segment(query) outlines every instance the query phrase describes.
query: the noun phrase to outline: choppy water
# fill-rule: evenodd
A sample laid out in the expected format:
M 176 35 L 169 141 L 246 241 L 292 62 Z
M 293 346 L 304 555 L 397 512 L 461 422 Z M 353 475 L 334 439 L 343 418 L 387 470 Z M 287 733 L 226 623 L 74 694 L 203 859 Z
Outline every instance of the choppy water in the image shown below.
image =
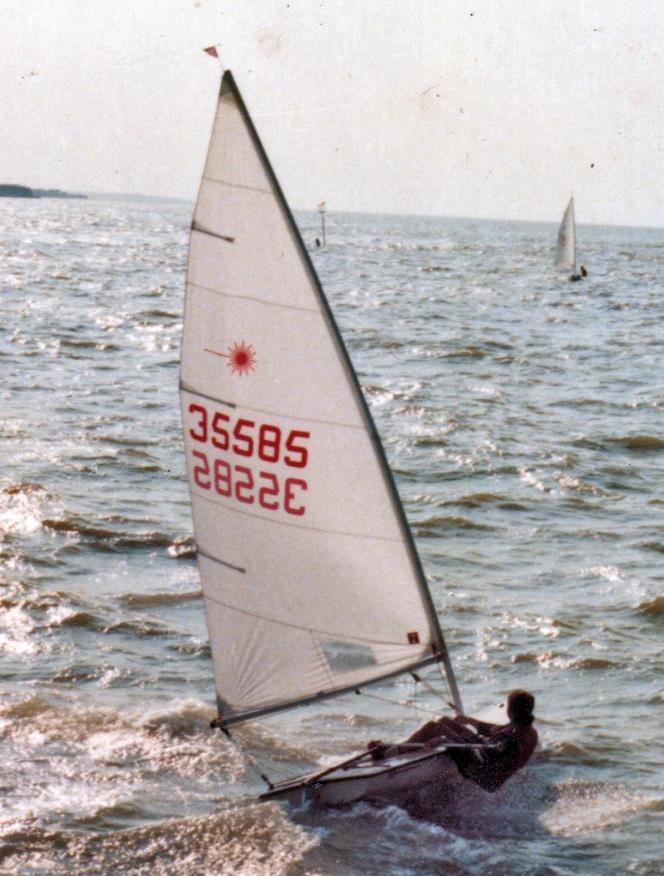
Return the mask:
M 0 461 L 0 873 L 264 874 L 664 874 L 660 858 L 664 787 L 661 737 L 664 600 L 664 350 L 664 240 L 661 230 L 580 228 L 580 254 L 591 275 L 583 285 L 561 281 L 550 271 L 553 226 L 398 217 L 330 216 L 328 248 L 313 253 L 386 446 L 430 580 L 468 711 L 490 705 L 517 683 L 537 693 L 541 748 L 532 766 L 471 813 L 436 825 L 415 821 L 397 809 L 298 814 L 254 800 L 263 784 L 234 748 L 207 727 L 214 714 L 212 676 L 194 555 L 177 404 L 178 353 L 189 208 L 169 204 L 1 200 L 0 209 L 1 388 Z M 236 734 L 275 779 L 353 751 L 372 737 L 399 738 L 420 722 L 415 713 L 365 697 L 352 697 L 312 711 L 291 713 Z M 374 691 L 401 700 L 412 695 L 412 681 Z M 319 233 L 314 215 L 300 217 L 307 241 Z M 420 705 L 434 709 L 436 700 L 422 691 Z

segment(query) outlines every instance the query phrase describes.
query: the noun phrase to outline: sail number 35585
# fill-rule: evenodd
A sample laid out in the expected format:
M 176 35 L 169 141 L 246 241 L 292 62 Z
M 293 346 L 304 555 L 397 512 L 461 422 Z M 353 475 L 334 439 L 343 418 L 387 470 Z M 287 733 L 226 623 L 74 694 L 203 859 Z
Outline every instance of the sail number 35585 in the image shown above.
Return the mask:
M 197 419 L 189 431 L 190 438 L 201 444 L 210 443 L 217 451 L 266 463 L 280 463 L 296 469 L 306 468 L 308 461 L 307 441 L 310 436 L 309 431 L 295 430 L 286 431 L 275 425 L 257 422 L 246 418 L 231 419 L 231 415 L 218 411 L 211 414 L 202 404 L 191 403 L 187 411 Z M 191 450 L 194 461 L 192 473 L 195 484 L 201 489 L 213 491 L 221 497 L 232 498 L 243 504 L 254 504 L 271 511 L 283 510 L 288 514 L 300 516 L 306 513 L 301 494 L 307 490 L 307 482 L 299 477 L 279 477 L 275 472 L 259 470 L 220 458 L 210 457 L 202 450 Z

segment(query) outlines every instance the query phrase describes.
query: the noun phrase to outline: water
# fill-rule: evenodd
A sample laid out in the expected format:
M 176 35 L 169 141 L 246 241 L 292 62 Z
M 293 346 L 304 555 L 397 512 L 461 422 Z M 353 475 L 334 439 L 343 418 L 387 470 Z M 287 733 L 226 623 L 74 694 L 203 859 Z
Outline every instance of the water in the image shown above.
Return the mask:
M 551 274 L 555 226 L 407 217 L 329 216 L 327 249 L 312 252 L 382 435 L 438 606 L 468 712 L 487 707 L 517 684 L 535 691 L 541 747 L 531 766 L 463 817 L 456 813 L 435 824 L 415 821 L 396 808 L 298 814 L 254 799 L 264 786 L 249 763 L 207 723 L 215 715 L 211 668 L 194 554 L 177 403 L 178 354 L 189 207 L 178 204 L 2 200 L 0 493 L 0 743 L 1 749 L 0 872 L 28 874 L 490 874 L 664 874 L 658 844 L 664 807 L 661 734 L 664 517 L 664 352 L 662 347 L 664 242 L 656 229 L 580 228 L 580 259 L 590 270 L 588 281 L 573 285 Z M 415 728 L 437 701 L 422 689 L 418 712 L 366 697 L 352 697 L 236 730 L 238 739 L 275 779 L 350 754 L 372 737 L 395 740 Z M 412 697 L 414 684 L 407 679 L 372 692 L 392 700 Z M 308 243 L 319 233 L 315 214 L 299 217 Z

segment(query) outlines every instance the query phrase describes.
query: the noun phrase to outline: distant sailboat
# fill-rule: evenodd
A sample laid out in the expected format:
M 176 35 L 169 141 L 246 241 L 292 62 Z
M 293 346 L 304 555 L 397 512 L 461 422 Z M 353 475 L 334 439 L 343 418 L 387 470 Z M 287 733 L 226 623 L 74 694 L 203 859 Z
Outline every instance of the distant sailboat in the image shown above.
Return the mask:
M 586 269 L 582 266 L 578 274 L 576 270 L 576 232 L 574 208 L 574 199 L 572 195 L 564 212 L 558 233 L 555 263 L 556 269 L 570 273 L 569 280 L 579 280 L 586 276 Z
M 436 664 L 446 676 L 455 708 L 461 712 L 461 699 L 425 576 L 378 436 L 349 357 L 311 261 L 230 71 L 224 73 L 208 154 L 191 229 L 181 367 L 181 403 L 187 466 L 199 566 L 212 651 L 219 715 L 213 724 L 228 734 L 230 726 L 335 696 Z M 457 771 L 441 747 L 433 750 L 413 745 L 414 751 L 372 763 L 366 750 L 335 766 L 275 785 L 263 796 L 337 804 L 359 799 L 385 799 Z

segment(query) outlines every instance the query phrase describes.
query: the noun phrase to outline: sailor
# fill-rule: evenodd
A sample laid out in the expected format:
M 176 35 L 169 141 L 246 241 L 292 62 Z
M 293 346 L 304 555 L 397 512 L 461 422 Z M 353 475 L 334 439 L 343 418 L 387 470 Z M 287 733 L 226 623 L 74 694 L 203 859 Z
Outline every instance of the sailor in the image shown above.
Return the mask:
M 490 746 L 484 749 L 468 748 L 448 748 L 446 753 L 455 763 L 460 773 L 487 791 L 494 792 L 528 762 L 534 751 L 538 740 L 538 735 L 533 725 L 534 696 L 527 691 L 518 689 L 510 692 L 507 698 L 506 710 L 510 721 L 505 725 L 487 723 L 465 715 L 458 715 L 453 718 L 445 717 L 425 725 L 410 738 L 409 742 L 424 742 L 430 748 L 448 741 L 459 743 L 485 741 Z M 475 733 L 469 727 L 475 728 Z
M 569 279 L 571 282 L 575 282 L 587 277 L 588 275 L 587 271 L 583 265 L 581 265 L 579 273 L 575 273 L 570 275 Z
M 410 737 L 402 747 L 387 748 L 380 743 L 370 741 L 369 746 L 374 759 L 414 750 L 415 747 L 434 748 L 444 746 L 446 742 L 455 743 L 460 747 L 450 747 L 444 752 L 456 765 L 461 775 L 488 791 L 494 792 L 529 761 L 537 745 L 538 735 L 533 725 L 534 696 L 525 690 L 517 689 L 510 692 L 507 698 L 507 715 L 510 720 L 508 724 L 492 724 L 461 714 L 453 718 L 445 717 L 426 723 Z M 478 748 L 476 743 L 487 743 L 486 747 Z M 463 743 L 475 743 L 464 748 Z

